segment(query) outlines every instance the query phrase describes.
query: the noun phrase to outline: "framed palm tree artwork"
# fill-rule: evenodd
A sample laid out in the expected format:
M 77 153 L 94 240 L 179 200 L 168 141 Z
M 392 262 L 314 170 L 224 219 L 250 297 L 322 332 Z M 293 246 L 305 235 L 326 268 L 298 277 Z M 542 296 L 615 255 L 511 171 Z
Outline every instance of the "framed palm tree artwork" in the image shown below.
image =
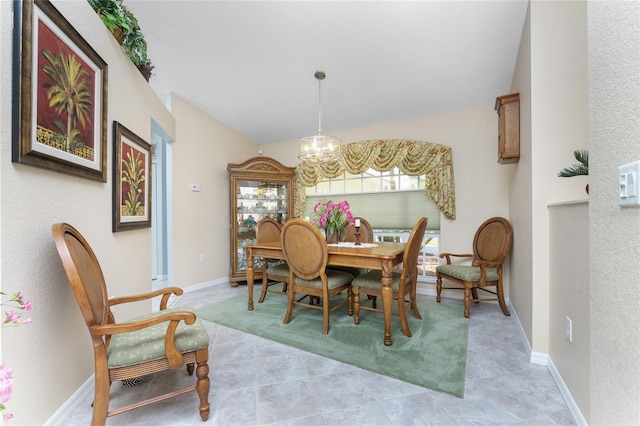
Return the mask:
M 123 125 L 115 120 L 113 124 L 114 146 L 114 156 L 113 205 L 113 220 L 112 231 L 114 232 L 151 227 L 151 201 L 152 146 Z
M 12 161 L 45 168 L 103 182 L 107 181 L 106 157 L 107 149 L 107 64 L 49 1 L 41 0 L 14 1 L 14 36 L 13 51 L 14 65 L 13 94 L 14 100 L 12 142 Z

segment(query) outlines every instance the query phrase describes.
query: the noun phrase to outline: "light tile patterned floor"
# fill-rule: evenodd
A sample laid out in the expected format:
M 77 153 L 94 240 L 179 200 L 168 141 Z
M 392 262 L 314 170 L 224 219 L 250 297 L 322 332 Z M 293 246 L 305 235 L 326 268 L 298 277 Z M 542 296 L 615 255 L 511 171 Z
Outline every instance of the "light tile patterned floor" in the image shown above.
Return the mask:
M 530 363 L 514 317 L 504 317 L 497 305 L 485 303 L 472 306 L 469 335 L 465 395 L 463 399 L 423 388 L 327 359 L 205 321 L 211 337 L 210 355 L 211 413 L 208 421 L 203 423 L 199 417 L 197 396 L 193 393 L 168 401 L 128 412 L 108 419 L 107 425 L 404 425 L 574 425 L 574 420 L 547 368 Z M 193 380 L 181 369 L 156 376 L 132 388 L 125 387 L 120 383 L 112 384 L 112 408 L 158 387 L 163 388 L 171 383 Z M 224 284 L 185 294 L 176 303 L 182 306 L 200 307 L 239 294 L 246 294 L 246 286 L 233 287 Z M 91 419 L 91 396 L 65 420 L 65 425 L 87 425 Z M 270 293 L 267 297 L 283 297 Z

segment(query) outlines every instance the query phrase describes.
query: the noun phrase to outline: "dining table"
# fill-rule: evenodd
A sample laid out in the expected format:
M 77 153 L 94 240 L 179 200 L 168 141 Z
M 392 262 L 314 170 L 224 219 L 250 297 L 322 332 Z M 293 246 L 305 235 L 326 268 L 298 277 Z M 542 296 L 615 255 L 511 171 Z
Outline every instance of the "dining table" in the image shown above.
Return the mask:
M 388 346 L 392 345 L 391 327 L 390 326 L 393 295 L 392 286 L 392 272 L 394 267 L 402 262 L 405 249 L 405 243 L 393 242 L 378 242 L 371 244 L 355 245 L 351 243 L 328 244 L 328 265 L 335 266 L 343 266 L 373 270 L 381 270 L 382 299 L 384 322 L 384 344 Z M 246 246 L 246 273 L 248 289 L 248 310 L 252 311 L 254 307 L 253 301 L 254 269 L 254 257 L 262 257 L 268 259 L 285 259 L 282 247 L 281 241 L 272 241 L 252 244 Z

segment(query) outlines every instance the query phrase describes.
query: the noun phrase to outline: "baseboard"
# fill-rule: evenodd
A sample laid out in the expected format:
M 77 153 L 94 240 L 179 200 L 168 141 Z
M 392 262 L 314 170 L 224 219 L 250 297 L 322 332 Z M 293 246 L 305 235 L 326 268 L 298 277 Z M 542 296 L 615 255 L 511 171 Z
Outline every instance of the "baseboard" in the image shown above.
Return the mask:
M 583 417 L 579 408 L 562 378 L 559 372 L 552 361 L 549 357 L 548 361 L 547 366 L 554 380 L 558 386 L 565 401 L 572 414 L 573 418 L 577 425 L 584 426 L 588 425 L 584 417 Z
M 572 396 L 561 375 L 555 366 L 549 354 L 532 351 L 530 344 L 515 310 L 509 299 L 506 300 L 511 313 L 515 317 L 523 344 L 525 345 L 528 352 L 531 363 L 546 366 L 559 389 L 563 398 L 569 409 L 576 424 L 581 425 L 588 425 L 582 414 L 578 406 Z
M 215 280 L 205 282 L 189 286 L 183 288 L 184 293 L 189 293 L 201 290 L 216 285 L 225 284 L 229 284 L 229 277 L 220 278 Z
M 85 398 L 93 394 L 95 386 L 94 384 L 96 376 L 92 375 L 68 400 L 44 423 L 46 426 L 51 425 L 68 425 L 67 419 Z

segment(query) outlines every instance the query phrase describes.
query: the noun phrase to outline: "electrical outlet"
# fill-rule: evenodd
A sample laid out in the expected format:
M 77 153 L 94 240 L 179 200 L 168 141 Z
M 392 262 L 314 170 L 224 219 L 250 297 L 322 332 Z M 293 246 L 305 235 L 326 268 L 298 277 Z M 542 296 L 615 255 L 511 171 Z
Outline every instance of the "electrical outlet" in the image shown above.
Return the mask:
M 570 317 L 566 316 L 565 319 L 565 334 L 568 341 L 571 342 L 573 341 L 572 330 L 572 321 Z
M 205 261 L 205 254 L 200 254 L 199 259 L 200 263 L 206 262 Z

